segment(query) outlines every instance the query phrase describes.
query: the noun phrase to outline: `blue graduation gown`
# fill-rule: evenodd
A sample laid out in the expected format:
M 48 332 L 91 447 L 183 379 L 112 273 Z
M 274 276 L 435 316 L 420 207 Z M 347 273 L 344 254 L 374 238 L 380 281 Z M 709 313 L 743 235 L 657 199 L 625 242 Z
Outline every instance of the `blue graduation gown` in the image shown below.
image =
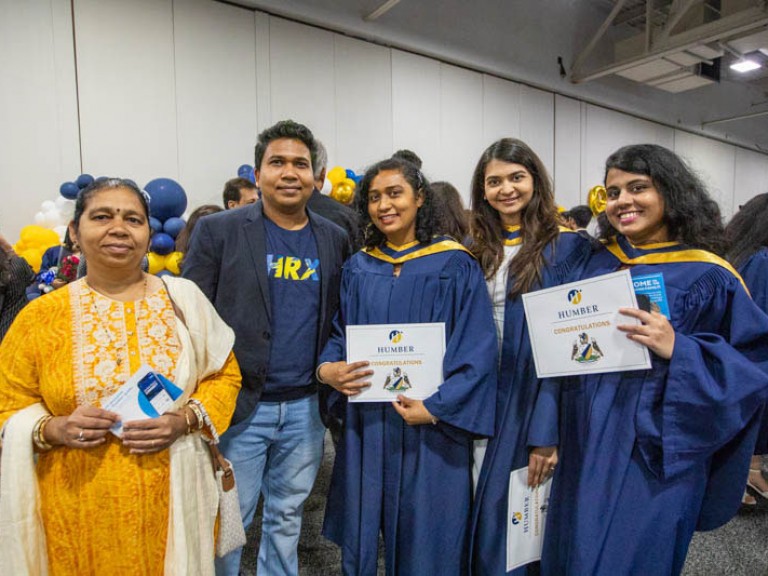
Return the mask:
M 765 312 L 768 313 L 768 248 L 763 247 L 752 255 L 738 270 L 749 290 L 754 302 Z M 768 408 L 764 413 L 762 422 L 755 450 L 755 454 L 768 454 Z
M 436 245 L 415 247 L 421 256 L 404 261 L 398 277 L 393 276 L 393 264 L 360 251 L 344 265 L 340 308 L 331 338 L 319 361 L 342 361 L 345 357 L 344 325 L 445 322 L 447 341 L 443 367 L 444 381 L 437 392 L 423 402 L 431 414 L 440 420 L 437 425 L 408 426 L 389 403 L 347 403 L 344 396 L 335 392 L 330 400 L 343 410 L 344 427 L 337 451 L 322 533 L 341 547 L 343 574 L 376 575 L 379 531 L 384 535 L 387 573 L 406 575 L 465 575 L 468 564 L 468 542 L 471 502 L 471 459 L 473 439 L 493 434 L 496 387 L 497 341 L 490 303 L 480 266 L 460 245 L 450 240 L 451 250 L 433 253 Z
M 473 512 L 471 561 L 473 573 L 481 575 L 505 575 L 508 508 L 508 488 L 510 472 L 528 465 L 529 447 L 558 445 L 558 388 L 554 381 L 537 379 L 529 338 L 522 297 L 506 300 L 496 413 L 496 435 L 489 440 L 475 496 L 475 508 Z M 554 243 L 544 249 L 545 265 L 541 271 L 542 279 L 535 289 L 549 288 L 575 280 L 591 251 L 591 242 L 574 232 L 562 232 Z M 526 568 L 522 567 L 509 574 L 526 574 Z M 508 285 L 509 290 L 514 279 L 510 279 Z
M 585 277 L 600 275 L 629 265 L 632 276 L 662 272 L 676 341 L 670 361 L 652 355 L 651 370 L 592 375 L 564 382 L 561 387 L 561 433 L 560 460 L 554 480 L 542 560 L 543 575 L 622 574 L 680 574 L 694 529 L 712 529 L 728 521 L 738 510 L 768 384 L 768 318 L 757 308 L 728 264 L 708 253 L 666 243 L 644 251 L 633 247 L 622 236 L 611 248 L 625 255 L 617 257 L 610 249 L 600 248 L 586 266 Z

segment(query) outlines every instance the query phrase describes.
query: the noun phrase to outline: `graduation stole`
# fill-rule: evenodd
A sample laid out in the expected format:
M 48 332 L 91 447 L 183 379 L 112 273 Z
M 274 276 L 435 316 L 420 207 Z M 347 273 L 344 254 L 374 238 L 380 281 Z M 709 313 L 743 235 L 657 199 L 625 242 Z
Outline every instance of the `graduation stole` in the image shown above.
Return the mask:
M 677 242 L 668 242 L 645 245 L 641 247 L 634 246 L 623 236 L 615 236 L 603 244 L 621 263 L 628 265 L 703 262 L 719 266 L 727 270 L 737 278 L 748 293 L 749 292 L 740 275 L 727 261 L 710 252 L 699 249 L 685 249 Z
M 520 224 L 515 226 L 504 226 L 502 232 L 503 242 L 505 246 L 514 246 L 518 245 L 522 243 L 521 230 Z
M 402 246 L 396 246 L 388 242 L 381 246 L 372 248 L 364 248 L 362 251 L 370 256 L 394 265 L 401 264 L 407 261 L 430 255 L 453 250 L 458 250 L 466 252 L 471 255 L 471 252 L 461 244 L 450 238 L 445 236 L 435 237 L 430 244 L 422 244 L 417 240 Z
M 521 234 L 521 228 L 520 224 L 515 226 L 504 226 L 502 233 L 503 242 L 505 246 L 515 246 L 521 244 L 523 240 Z M 562 226 L 558 226 L 560 233 L 567 232 L 574 233 L 574 231 L 569 228 Z

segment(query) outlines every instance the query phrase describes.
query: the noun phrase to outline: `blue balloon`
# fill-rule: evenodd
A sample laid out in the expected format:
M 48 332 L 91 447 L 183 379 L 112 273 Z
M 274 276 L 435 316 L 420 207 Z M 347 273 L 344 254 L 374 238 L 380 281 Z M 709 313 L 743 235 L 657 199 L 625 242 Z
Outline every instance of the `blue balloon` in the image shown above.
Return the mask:
M 247 177 L 247 175 L 253 172 L 253 167 L 247 164 L 244 164 L 239 167 L 237 172 L 239 177 Z
M 79 193 L 80 189 L 76 183 L 70 182 L 64 182 L 60 187 L 60 193 L 63 197 L 71 200 L 75 200 Z
M 94 178 L 90 174 L 84 173 L 77 178 L 76 183 L 79 188 L 82 189 L 88 186 L 94 182 Z
M 170 236 L 175 239 L 185 226 L 185 222 L 180 218 L 175 217 L 171 217 L 163 223 L 163 231 Z
M 175 242 L 173 238 L 164 232 L 160 232 L 153 235 L 150 242 L 150 251 L 154 252 L 160 255 L 166 255 L 174 251 Z
M 155 234 L 163 231 L 163 225 L 161 221 L 156 218 L 152 217 L 149 218 L 149 223 L 152 233 Z
M 352 179 L 356 178 L 355 177 L 355 173 L 354 171 L 350 169 L 346 169 L 346 177 Z
M 171 179 L 165 178 L 157 178 L 149 182 L 145 187 L 146 192 L 150 195 L 150 215 L 156 218 L 162 222 L 172 217 L 180 217 L 186 209 L 187 205 L 187 197 L 185 191 L 178 183 Z

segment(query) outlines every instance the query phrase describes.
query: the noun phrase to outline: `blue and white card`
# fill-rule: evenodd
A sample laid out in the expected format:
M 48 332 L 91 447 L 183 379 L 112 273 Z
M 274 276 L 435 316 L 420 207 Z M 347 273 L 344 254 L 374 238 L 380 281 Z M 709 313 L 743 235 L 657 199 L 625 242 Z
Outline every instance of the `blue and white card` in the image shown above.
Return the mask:
M 639 302 L 641 296 L 647 296 L 650 303 L 650 310 L 658 312 L 670 319 L 670 313 L 663 275 L 662 273 L 656 273 L 639 276 L 633 276 L 632 280 L 635 293 Z
M 176 386 L 162 375 L 155 373 L 148 365 L 142 365 L 117 392 L 105 400 L 102 404 L 102 408 L 120 414 L 120 420 L 109 430 L 117 436 L 121 438 L 123 422 L 158 417 L 172 408 L 176 399 L 182 394 L 182 390 Z

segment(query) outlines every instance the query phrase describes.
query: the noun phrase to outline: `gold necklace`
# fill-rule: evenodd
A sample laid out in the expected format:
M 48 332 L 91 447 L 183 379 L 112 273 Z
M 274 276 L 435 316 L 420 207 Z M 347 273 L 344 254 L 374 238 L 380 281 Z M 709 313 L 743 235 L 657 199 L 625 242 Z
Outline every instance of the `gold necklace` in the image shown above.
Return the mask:
M 119 368 L 122 364 L 123 358 L 117 353 L 118 349 L 115 345 L 115 340 L 112 335 L 112 331 L 109 329 L 108 324 L 105 324 L 96 302 L 94 294 L 98 292 L 86 281 L 85 283 L 89 290 L 89 294 L 91 298 L 91 306 L 96 313 L 96 316 L 102 329 L 109 340 L 110 348 L 116 351 L 116 364 Z M 142 300 L 146 299 L 147 295 L 148 275 L 144 273 L 143 278 L 143 295 Z M 134 312 L 135 310 L 138 326 L 138 316 L 139 318 L 138 308 L 134 300 Z M 126 344 L 125 348 L 127 348 L 127 337 L 126 340 Z

